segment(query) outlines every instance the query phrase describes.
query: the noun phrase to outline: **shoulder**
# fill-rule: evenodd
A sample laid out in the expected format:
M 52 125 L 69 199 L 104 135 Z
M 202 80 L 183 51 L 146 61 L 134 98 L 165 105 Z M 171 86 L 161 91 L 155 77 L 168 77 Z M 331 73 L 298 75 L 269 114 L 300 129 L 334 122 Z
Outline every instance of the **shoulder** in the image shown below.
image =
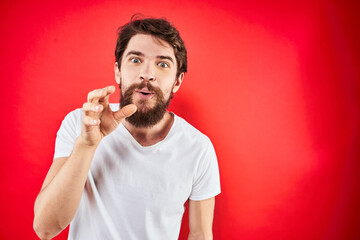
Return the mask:
M 67 114 L 62 122 L 60 127 L 57 133 L 55 145 L 55 149 L 54 158 L 64 157 L 68 157 L 71 153 L 75 142 L 75 139 L 80 135 L 81 129 L 82 113 L 82 109 L 79 108 L 74 110 Z
M 184 119 L 174 114 L 175 121 L 177 126 L 176 126 L 178 131 L 186 138 L 188 138 L 188 140 L 195 143 L 195 144 L 199 144 L 203 146 L 207 146 L 212 145 L 212 144 L 208 136 L 207 136 L 203 133 L 197 129 L 189 123 Z
M 78 108 L 68 113 L 65 117 L 63 121 L 63 123 L 67 123 L 77 125 L 79 121 L 80 123 L 82 120 L 83 111 L 82 108 Z
M 59 133 L 64 132 L 70 133 L 73 132 L 77 133 L 81 130 L 81 126 L 82 122 L 83 112 L 82 108 L 77 108 L 77 109 L 70 111 L 65 117 L 61 123 L 61 125 L 59 129 L 58 134 L 59 136 Z

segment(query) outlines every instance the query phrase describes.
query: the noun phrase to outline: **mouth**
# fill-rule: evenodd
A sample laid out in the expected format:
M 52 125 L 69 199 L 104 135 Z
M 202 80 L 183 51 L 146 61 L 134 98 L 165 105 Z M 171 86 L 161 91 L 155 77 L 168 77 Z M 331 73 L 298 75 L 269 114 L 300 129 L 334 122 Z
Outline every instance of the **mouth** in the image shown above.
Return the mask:
M 153 92 L 148 90 L 149 89 L 142 89 L 134 91 L 136 92 L 136 96 L 137 94 L 140 98 L 141 99 L 147 100 L 152 98 L 154 94 Z

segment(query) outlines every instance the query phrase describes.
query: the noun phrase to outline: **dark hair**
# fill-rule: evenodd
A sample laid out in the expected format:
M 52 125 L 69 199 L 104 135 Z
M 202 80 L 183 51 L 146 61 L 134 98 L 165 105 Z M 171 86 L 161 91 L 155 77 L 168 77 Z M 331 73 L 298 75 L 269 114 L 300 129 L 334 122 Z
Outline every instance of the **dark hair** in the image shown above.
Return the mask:
M 118 30 L 118 35 L 117 42 L 115 50 L 115 59 L 118 64 L 119 68 L 121 63 L 122 56 L 127 46 L 129 41 L 134 35 L 139 34 L 148 34 L 163 40 L 168 43 L 172 46 L 174 50 L 174 54 L 177 62 L 177 77 L 182 73 L 187 71 L 187 53 L 186 48 L 183 41 L 180 36 L 177 30 L 170 22 L 163 18 L 144 18 L 144 16 L 138 14 L 134 14 L 131 18 L 130 22 L 122 26 Z

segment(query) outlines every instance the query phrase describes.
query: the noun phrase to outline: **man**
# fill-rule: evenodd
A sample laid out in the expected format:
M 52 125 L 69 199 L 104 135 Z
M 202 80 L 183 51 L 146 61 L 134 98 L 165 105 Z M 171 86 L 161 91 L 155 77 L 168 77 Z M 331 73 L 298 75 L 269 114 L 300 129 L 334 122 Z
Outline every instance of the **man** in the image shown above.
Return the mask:
M 179 90 L 187 68 L 186 48 L 176 29 L 167 20 L 150 18 L 140 19 L 132 18 L 129 23 L 120 28 L 115 52 L 116 60 L 114 67 L 116 81 L 119 85 L 121 93 L 120 105 L 109 104 L 108 97 L 115 92 L 115 87 L 111 86 L 91 91 L 82 109 L 78 109 L 68 114 L 64 120 L 57 135 L 54 160 L 35 203 L 34 229 L 41 239 L 50 239 L 58 234 L 70 223 L 69 239 L 157 239 L 178 239 L 185 201 L 189 200 L 189 239 L 212 239 L 212 227 L 215 196 L 220 193 L 220 187 L 217 160 L 213 147 L 209 139 L 181 118 L 166 110 L 173 95 Z

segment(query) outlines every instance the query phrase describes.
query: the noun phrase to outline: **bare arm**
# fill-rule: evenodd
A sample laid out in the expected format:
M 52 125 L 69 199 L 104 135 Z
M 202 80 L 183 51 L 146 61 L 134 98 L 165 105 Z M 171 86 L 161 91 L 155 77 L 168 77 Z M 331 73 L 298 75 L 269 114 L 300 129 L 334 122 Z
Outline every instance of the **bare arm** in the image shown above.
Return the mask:
M 88 147 L 89 151 L 77 138 L 72 155 L 68 158 L 60 158 L 54 159 L 53 163 L 45 179 L 42 189 L 35 202 L 34 211 L 35 215 L 34 220 L 34 229 L 35 231 L 41 239 L 51 239 L 62 231 L 70 222 L 75 215 L 81 198 L 82 192 L 95 150 Z
M 189 227 L 190 231 L 189 233 L 188 240 L 213 240 L 212 229 L 213 217 L 214 213 L 215 201 L 215 197 L 209 199 L 198 201 L 189 200 Z
M 136 106 L 132 105 L 128 105 L 116 112 L 112 112 L 109 106 L 108 99 L 109 95 L 115 91 L 114 87 L 107 87 L 107 88 L 95 90 L 89 93 L 88 100 L 83 106 L 83 118 L 81 134 L 76 140 L 72 153 L 68 158 L 60 158 L 54 159 L 52 166 L 51 166 L 45 179 L 41 190 L 35 202 L 34 211 L 34 230 L 41 239 L 50 239 L 57 235 L 68 225 L 75 215 L 79 205 L 89 169 L 97 147 L 103 137 L 111 133 L 119 124 L 123 118 L 132 115 L 136 110 Z

